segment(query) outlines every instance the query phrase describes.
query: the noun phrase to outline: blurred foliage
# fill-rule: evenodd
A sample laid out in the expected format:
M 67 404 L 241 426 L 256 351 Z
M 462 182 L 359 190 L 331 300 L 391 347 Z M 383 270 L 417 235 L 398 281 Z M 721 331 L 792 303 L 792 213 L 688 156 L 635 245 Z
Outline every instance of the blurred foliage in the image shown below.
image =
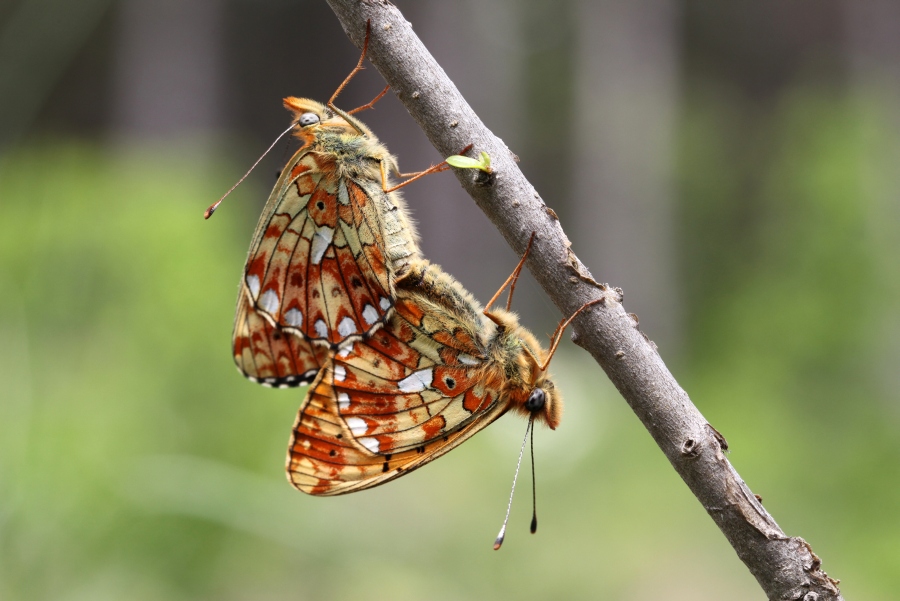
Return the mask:
M 838 564 L 848 599 L 856 590 L 887 595 L 889 575 L 900 570 L 900 521 L 890 508 L 900 506 L 900 434 L 896 377 L 884 363 L 896 364 L 897 302 L 900 280 L 900 239 L 896 235 L 897 213 L 894 170 L 900 155 L 887 108 L 874 97 L 852 97 L 836 90 L 810 87 L 793 90 L 765 113 L 742 123 L 740 102 L 722 90 L 699 91 L 687 106 L 681 152 L 682 243 L 691 326 L 691 368 L 686 378 L 687 389 L 712 422 L 728 435 L 738 469 L 790 534 L 803 534 L 825 560 L 826 571 Z
M 521 479 L 506 545 L 496 554 L 489 549 L 502 518 L 524 421 L 505 418 L 445 458 L 388 486 L 336 499 L 313 499 L 291 490 L 282 473 L 287 436 L 304 390 L 272 391 L 245 381 L 232 368 L 229 347 L 236 284 L 255 219 L 249 200 L 266 192 L 242 187 L 208 223 L 200 215 L 241 169 L 194 162 L 190 146 L 137 155 L 53 140 L 22 149 L 0 162 L 0 565 L 0 599 L 194 599 L 499 598 L 760 599 L 760 589 L 598 368 L 572 347 L 562 350 L 553 364 L 568 405 L 561 430 L 536 432 L 540 532 L 530 537 L 529 477 Z M 680 232 L 689 315 L 689 352 L 677 376 L 706 416 L 731 442 L 732 462 L 788 533 L 804 536 L 839 578 L 848 598 L 889 598 L 900 566 L 900 491 L 900 415 L 894 371 L 900 272 L 891 181 L 880 168 L 900 158 L 878 102 L 821 89 L 795 89 L 757 120 L 742 123 L 740 100 L 725 91 L 694 86 L 689 92 L 679 137 Z

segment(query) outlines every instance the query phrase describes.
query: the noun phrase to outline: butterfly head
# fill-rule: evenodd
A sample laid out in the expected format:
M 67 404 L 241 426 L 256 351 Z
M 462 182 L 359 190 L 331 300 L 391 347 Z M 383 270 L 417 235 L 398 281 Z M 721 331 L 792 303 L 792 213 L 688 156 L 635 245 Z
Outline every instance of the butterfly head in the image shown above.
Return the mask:
M 306 143 L 312 143 L 318 138 L 328 135 L 340 135 L 345 134 L 355 137 L 362 136 L 373 137 L 369 129 L 361 122 L 345 112 L 337 113 L 326 105 L 311 99 L 288 97 L 284 99 L 284 106 L 293 113 L 296 125 L 294 135 Z
M 531 333 L 521 327 L 518 332 L 523 351 L 520 356 L 520 362 L 524 366 L 526 388 L 531 387 L 523 404 L 524 409 L 530 414 L 543 421 L 552 429 L 556 429 L 560 422 L 563 409 L 563 402 L 561 393 L 556 387 L 548 370 L 540 368 L 546 352 Z
M 546 352 L 531 332 L 519 325 L 514 313 L 494 308 L 491 313 L 498 321 L 505 351 L 508 376 L 504 390 L 512 408 L 522 414 L 544 422 L 553 430 L 560 424 L 563 408 L 562 395 L 553 382 L 548 370 L 541 368 Z

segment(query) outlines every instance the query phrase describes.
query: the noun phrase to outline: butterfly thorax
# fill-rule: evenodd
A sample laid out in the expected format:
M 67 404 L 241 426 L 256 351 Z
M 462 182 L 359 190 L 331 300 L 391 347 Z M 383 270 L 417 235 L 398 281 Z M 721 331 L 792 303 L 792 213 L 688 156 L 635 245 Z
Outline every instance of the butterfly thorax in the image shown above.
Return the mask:
M 487 348 L 493 364 L 502 369 L 503 383 L 501 401 L 507 403 L 510 409 L 545 422 L 552 429 L 556 429 L 561 419 L 563 405 L 561 395 L 546 370 L 541 370 L 540 365 L 544 360 L 546 352 L 531 332 L 519 325 L 517 316 L 513 313 L 502 309 L 491 309 L 491 315 L 500 323 L 490 322 L 496 330 L 487 342 Z M 541 399 L 540 408 L 536 410 L 528 409 L 529 399 L 534 399 L 537 394 Z
M 394 159 L 388 152 L 385 147 L 376 140 L 362 137 L 347 133 L 320 132 L 305 149 L 320 156 L 323 162 L 334 162 L 334 174 L 339 177 L 348 177 L 355 180 L 362 179 L 377 182 L 381 182 L 381 161 L 388 161 L 388 167 L 393 169 Z

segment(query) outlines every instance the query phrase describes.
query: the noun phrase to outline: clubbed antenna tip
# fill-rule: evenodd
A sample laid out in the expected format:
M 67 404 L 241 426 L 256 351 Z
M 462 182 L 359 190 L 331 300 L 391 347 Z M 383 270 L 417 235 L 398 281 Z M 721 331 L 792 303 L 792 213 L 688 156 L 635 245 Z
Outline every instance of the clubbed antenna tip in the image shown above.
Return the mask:
M 504 540 L 505 536 L 506 524 L 504 524 L 501 529 L 494 543 L 493 548 L 495 550 L 499 550 Z

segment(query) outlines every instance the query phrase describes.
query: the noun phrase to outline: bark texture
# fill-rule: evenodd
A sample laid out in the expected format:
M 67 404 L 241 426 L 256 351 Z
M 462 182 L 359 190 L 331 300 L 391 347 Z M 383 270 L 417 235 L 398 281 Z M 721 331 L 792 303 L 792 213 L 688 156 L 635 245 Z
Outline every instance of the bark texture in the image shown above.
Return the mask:
M 361 48 L 368 19 L 371 23 L 369 58 L 443 157 L 454 154 L 469 144 L 474 144 L 473 156 L 483 149 L 491 156 L 494 175 L 487 177 L 473 170 L 454 170 L 460 182 L 518 255 L 523 253 L 532 232 L 538 232 L 527 266 L 563 315 L 569 315 L 587 302 L 602 297 L 604 301 L 586 311 L 574 321 L 573 340 L 589 352 L 607 374 L 674 467 L 765 591 L 769 599 L 813 601 L 842 600 L 837 582 L 820 570 L 820 560 L 802 538 L 786 536 L 727 460 L 725 439 L 705 420 L 664 364 L 655 345 L 639 330 L 637 317 L 624 310 L 622 291 L 596 282 L 570 248 L 570 243 L 555 214 L 519 170 L 513 153 L 484 125 L 413 31 L 398 9 L 385 0 L 327 0 L 353 43 Z M 597 190 L 597 203 L 603 202 L 603 190 Z

